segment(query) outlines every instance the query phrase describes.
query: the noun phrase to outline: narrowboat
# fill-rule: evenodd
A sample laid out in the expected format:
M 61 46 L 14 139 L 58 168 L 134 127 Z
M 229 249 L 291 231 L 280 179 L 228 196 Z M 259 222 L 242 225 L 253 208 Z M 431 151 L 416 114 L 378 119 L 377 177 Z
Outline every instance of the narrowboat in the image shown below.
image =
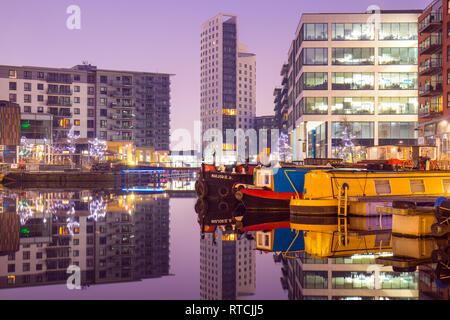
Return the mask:
M 305 252 L 314 257 L 319 258 L 344 257 L 351 256 L 357 254 L 377 253 L 382 254 L 392 252 L 392 231 L 390 227 L 391 223 L 390 219 L 386 216 L 379 220 L 379 217 L 355 217 L 347 218 L 345 222 L 341 224 L 336 215 L 324 216 L 291 216 L 291 229 L 298 231 L 302 231 L 305 247 Z
M 290 225 L 290 217 L 289 213 L 285 214 L 280 214 L 245 214 L 242 219 L 242 220 L 237 223 L 237 227 L 240 232 L 255 232 L 254 236 L 256 240 L 256 250 L 267 253 L 270 252 L 286 254 L 288 252 L 295 252 L 304 250 L 303 236 L 302 233 L 298 233 L 291 230 Z
M 305 215 L 328 215 L 332 214 L 343 215 L 349 214 L 360 215 L 369 215 L 376 214 L 376 207 L 382 205 L 391 205 L 395 203 L 399 206 L 433 205 L 437 198 L 441 196 L 450 195 L 450 171 L 403 171 L 399 172 L 389 171 L 345 170 L 334 169 L 336 170 L 316 170 L 306 173 L 303 192 L 303 197 L 297 197 L 290 201 L 290 214 Z
M 195 184 L 195 190 L 198 198 L 195 209 L 198 214 L 203 215 L 210 211 L 226 214 L 230 212 L 238 215 L 242 215 L 242 205 L 234 196 L 233 186 L 238 183 L 251 184 L 253 183 L 253 170 L 255 166 L 248 164 L 225 168 L 226 167 L 217 168 L 213 165 L 202 164 L 198 179 Z
M 242 202 L 246 212 L 265 212 L 269 211 L 276 212 L 289 212 L 289 204 L 292 197 L 302 198 L 302 196 L 305 174 L 313 170 L 323 169 L 331 167 L 303 166 L 282 166 L 284 167 L 266 168 L 262 167 L 254 169 L 254 178 L 252 186 L 241 183 L 237 183 L 234 188 L 236 190 L 235 195 L 236 199 Z

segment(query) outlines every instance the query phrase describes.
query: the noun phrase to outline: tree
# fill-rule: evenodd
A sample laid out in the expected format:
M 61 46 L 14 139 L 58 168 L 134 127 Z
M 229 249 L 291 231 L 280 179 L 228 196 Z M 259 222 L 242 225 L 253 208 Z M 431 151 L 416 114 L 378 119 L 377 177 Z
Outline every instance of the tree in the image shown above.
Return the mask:
M 293 160 L 293 149 L 290 144 L 289 141 L 289 135 L 283 132 L 281 132 L 278 141 L 278 145 L 280 160 L 288 162 Z
M 349 122 L 348 121 L 344 121 L 344 128 L 341 134 L 341 143 L 338 150 L 338 157 L 342 159 L 343 159 L 344 162 L 348 161 L 353 163 L 355 159 L 355 155 L 354 151 L 355 145 L 353 139 L 354 141 L 355 136 L 352 132 L 351 126 Z

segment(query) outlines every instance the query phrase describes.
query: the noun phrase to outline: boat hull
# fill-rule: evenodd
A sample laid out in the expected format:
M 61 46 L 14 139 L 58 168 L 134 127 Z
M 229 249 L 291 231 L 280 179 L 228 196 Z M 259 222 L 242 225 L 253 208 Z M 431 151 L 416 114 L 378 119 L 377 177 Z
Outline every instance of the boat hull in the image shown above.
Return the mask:
M 252 189 L 241 189 L 237 194 L 236 192 L 236 197 L 242 202 L 244 206 L 246 211 L 250 211 L 265 212 L 269 211 L 272 212 L 289 212 L 289 206 L 290 200 L 297 194 L 292 192 L 274 192 L 270 190 Z

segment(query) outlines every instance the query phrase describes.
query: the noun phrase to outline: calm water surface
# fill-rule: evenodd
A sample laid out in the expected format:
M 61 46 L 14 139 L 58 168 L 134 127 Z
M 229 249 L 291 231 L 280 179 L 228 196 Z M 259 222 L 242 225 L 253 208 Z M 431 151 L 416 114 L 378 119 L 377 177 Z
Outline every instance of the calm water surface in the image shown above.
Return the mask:
M 207 242 L 211 239 L 201 240 L 200 229 L 194 209 L 196 198 L 194 194 L 180 196 L 163 193 L 154 195 L 133 193 L 112 194 L 104 193 L 97 194 L 89 191 L 55 192 L 44 192 L 29 191 L 18 193 L 4 193 L 2 200 L 9 212 L 18 212 L 18 221 L 4 215 L 1 225 L 9 224 L 9 240 L 2 236 L 2 255 L 0 259 L 0 299 L 175 299 L 203 299 L 201 290 L 208 290 L 201 286 L 201 241 Z M 282 289 L 280 279 L 281 275 L 281 263 L 275 263 L 272 254 L 263 254 L 252 250 L 253 257 L 247 259 L 253 269 L 253 284 L 239 287 L 236 273 L 218 276 L 223 271 L 218 262 L 208 271 L 216 276 L 206 285 L 213 287 L 216 298 L 272 299 L 270 300 L 287 299 L 287 291 Z M 66 272 L 69 265 L 79 265 L 81 272 L 82 290 L 69 290 L 65 281 L 71 274 Z M 231 293 L 228 287 L 225 298 L 221 292 L 222 281 L 233 282 Z M 245 239 L 249 248 L 254 248 L 254 241 Z
M 274 252 L 261 250 L 261 245 L 273 244 L 288 246 L 292 240 L 277 242 L 281 235 L 291 237 L 295 234 L 293 221 L 283 221 L 284 227 L 271 228 L 266 226 L 258 231 L 238 232 L 242 225 L 256 225 L 263 222 L 279 222 L 276 218 L 265 216 L 263 221 L 252 218 L 226 228 L 218 225 L 214 233 L 202 233 L 194 208 L 197 198 L 193 192 L 167 191 L 153 193 L 124 190 L 115 192 L 86 190 L 18 191 L 3 190 L 0 194 L 0 299 L 96 299 L 197 300 L 226 299 L 265 300 L 312 299 L 448 299 L 448 287 L 440 287 L 433 277 L 433 264 L 420 266 L 420 271 L 393 271 L 392 267 L 374 264 L 378 255 L 392 255 L 392 247 L 402 254 L 416 255 L 419 250 L 422 256 L 438 245 L 448 246 L 448 239 L 432 240 L 397 238 L 389 233 L 392 221 L 388 216 L 374 219 L 353 218 L 348 225 L 377 232 L 362 233 L 353 239 L 365 244 L 360 250 L 349 255 L 336 251 L 336 243 L 325 241 L 327 234 L 309 230 L 309 242 L 304 241 L 306 250 L 293 254 L 294 259 L 275 259 Z M 331 251 L 333 257 L 313 258 L 308 250 L 323 252 Z M 174 184 L 172 189 L 183 189 Z

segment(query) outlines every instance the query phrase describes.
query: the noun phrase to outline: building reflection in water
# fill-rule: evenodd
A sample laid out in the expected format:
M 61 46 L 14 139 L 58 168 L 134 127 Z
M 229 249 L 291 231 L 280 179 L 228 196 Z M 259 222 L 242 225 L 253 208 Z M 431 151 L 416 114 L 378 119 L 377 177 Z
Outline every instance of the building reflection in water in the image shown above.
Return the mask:
M 165 193 L 155 195 L 143 194 L 126 194 L 94 193 L 87 191 L 48 193 L 32 191 L 17 193 L 2 193 L 2 212 L 0 218 L 0 288 L 4 288 L 65 283 L 70 275 L 67 271 L 69 266 L 79 266 L 81 273 L 81 284 L 84 288 L 93 284 L 140 280 L 146 278 L 161 277 L 169 274 L 169 196 Z
M 291 228 L 302 232 L 304 238 L 305 248 L 296 252 L 276 254 L 274 260 L 281 263 L 281 286 L 288 291 L 288 298 L 294 300 L 384 300 L 427 299 L 448 299 L 448 288 L 439 288 L 434 284 L 436 279 L 432 277 L 431 248 L 436 248 L 440 242 L 448 243 L 448 239 L 414 238 L 392 235 L 392 216 L 378 216 L 376 217 L 352 217 L 347 221 L 350 232 L 346 242 L 342 242 L 337 233 L 336 217 L 331 217 L 329 222 L 324 218 L 291 217 Z M 266 248 L 268 243 L 274 243 L 273 232 L 263 231 L 256 232 L 257 248 Z M 380 264 L 380 261 L 400 261 L 410 261 L 412 267 L 402 268 L 387 264 Z M 264 246 L 258 239 L 267 239 Z M 435 243 L 426 245 L 430 241 Z
M 243 234 L 239 232 L 234 224 L 221 225 L 214 226 L 212 232 L 205 232 L 201 235 L 200 246 L 200 298 L 203 300 L 238 300 L 243 299 L 247 296 L 255 294 L 255 241 L 252 234 Z

